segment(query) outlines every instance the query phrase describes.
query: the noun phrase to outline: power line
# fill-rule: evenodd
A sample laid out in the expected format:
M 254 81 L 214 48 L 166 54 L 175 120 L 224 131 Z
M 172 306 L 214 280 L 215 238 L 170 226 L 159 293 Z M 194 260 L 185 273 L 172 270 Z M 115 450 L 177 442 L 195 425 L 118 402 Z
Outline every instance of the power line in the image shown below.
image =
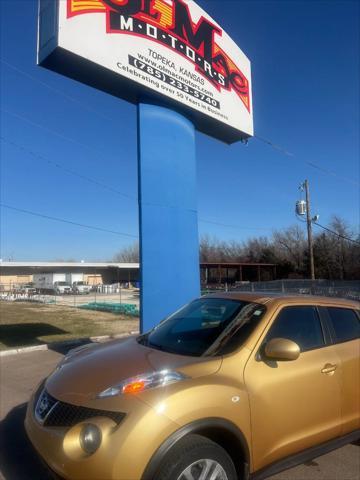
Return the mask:
M 320 224 L 313 220 L 312 223 L 325 230 L 337 236 L 346 240 L 357 244 L 360 245 L 360 242 L 358 242 L 348 237 L 342 235 Z M 302 219 L 297 213 L 296 216 L 297 220 L 303 223 L 307 223 L 306 220 L 302 220 Z
M 54 87 L 23 70 L 9 62 L 1 58 L 0 59 L 1 63 L 2 63 L 20 74 L 37 82 L 57 94 L 75 103 L 85 109 L 107 120 L 113 121 L 113 119 L 109 117 L 81 102 L 77 99 Z M 358 187 L 360 186 L 359 182 L 354 181 L 346 177 L 340 176 L 335 172 L 318 165 L 313 162 L 300 159 L 299 160 L 303 163 L 326 174 L 330 175 L 341 180 L 349 183 Z M 267 139 L 258 135 L 254 135 L 254 138 L 266 144 L 274 149 L 279 151 L 288 157 L 295 158 L 295 154 Z M 60 135 L 64 138 L 82 145 L 88 147 L 74 140 L 52 131 L 55 135 Z M 19 118 L 30 123 L 32 121 L 18 115 Z M 32 122 L 33 125 L 42 128 L 47 128 Z M 17 115 L 5 110 L 5 112 L 15 116 Z
M 356 187 L 360 187 L 360 183 L 348 178 L 339 175 L 335 172 L 331 170 L 318 165 L 313 162 L 307 161 L 297 157 L 296 155 L 282 147 L 277 145 L 269 140 L 266 139 L 257 135 L 254 135 L 254 138 L 268 145 L 274 149 L 279 151 L 285 155 L 292 158 L 297 160 L 325 174 L 327 174 L 356 186 Z
M 43 81 L 5 60 L 0 57 L 0 62 L 22 75 L 44 86 L 53 92 L 75 103 L 85 109 L 107 120 L 113 121 L 113 119 L 109 117 L 81 102 L 77 99 L 54 87 Z M 360 186 L 359 183 L 348 178 L 339 175 L 335 172 L 318 165 L 313 162 L 302 160 L 300 159 L 301 162 L 324 173 L 352 184 L 356 186 Z M 267 139 L 258 135 L 254 135 L 254 138 L 279 151 L 289 157 L 294 158 L 295 154 Z
M 266 230 L 266 231 L 270 230 L 269 228 L 261 227 L 248 227 L 221 223 L 203 219 L 201 218 L 199 218 L 199 222 L 204 223 L 220 226 L 225 227 L 237 229 L 242 230 Z
M 135 201 L 135 197 L 123 193 L 103 183 L 92 178 L 76 172 L 61 165 L 54 161 L 50 160 L 39 154 L 34 152 L 27 148 L 13 141 L 0 136 L 2 141 L 14 146 L 27 153 L 55 167 L 64 171 L 69 174 L 87 181 L 101 188 L 105 189 L 122 196 Z M 1 203 L 3 207 L 37 216 L 75 225 L 107 232 L 120 235 L 124 235 L 136 238 L 135 236 L 128 234 L 124 234 L 120 232 L 116 232 L 98 227 L 94 227 L 73 222 L 28 211 L 23 209 L 18 209 Z M 248 227 L 230 224 L 226 224 L 199 218 L 199 222 L 223 227 L 241 230 L 259 230 L 268 231 L 268 228 L 260 227 Z M 314 223 L 318 226 L 328 231 L 333 234 L 351 242 L 358 244 L 360 243 L 349 238 L 341 235 L 315 222 Z
M 115 120 L 94 109 L 83 103 L 77 99 L 54 87 L 23 70 L 7 61 L 1 58 L 0 57 L 0 62 L 15 71 L 19 74 L 24 76 L 44 86 L 53 92 L 67 99 L 68 100 L 73 102 L 85 109 L 107 120 L 113 121 Z
M 37 123 L 19 114 L 9 111 L 5 109 L 0 109 L 0 111 L 19 119 L 31 125 L 51 133 L 56 136 L 64 140 L 70 141 L 70 142 L 78 145 L 88 150 L 96 153 L 97 157 L 101 159 L 103 162 L 103 158 L 99 157 L 99 152 L 97 152 L 92 148 L 87 145 L 72 138 L 62 134 L 54 130 Z
M 55 162 L 47 159 L 15 143 L 1 137 L 3 140 L 29 152 L 33 156 L 40 158 L 50 164 L 52 164 L 58 168 L 62 169 L 68 173 L 83 179 L 127 198 L 135 200 L 135 197 L 123 193 L 101 182 L 63 167 Z M 1 111 L 41 129 L 49 132 L 61 138 L 86 148 L 91 151 L 95 151 L 91 147 L 78 141 L 46 127 L 31 120 L 21 115 L 9 111 L 5 109 L 1 109 Z M 266 228 L 256 227 L 246 227 L 242 226 L 225 224 L 218 222 L 211 221 L 199 218 L 200 222 L 231 228 L 245 230 L 270 230 Z M 334 172 L 322 168 L 311 162 L 301 160 L 302 162 L 329 174 L 358 186 L 359 184 L 350 180 L 345 177 L 341 177 Z M 289 152 L 285 149 L 275 144 L 270 141 L 258 136 L 254 136 L 259 140 L 280 151 L 286 155 L 286 156 L 295 157 L 294 153 Z
M 18 143 L 0 136 L 1 140 L 29 154 L 35 158 L 54 166 L 56 168 L 62 170 L 71 175 L 82 179 L 96 185 L 101 188 L 105 189 L 122 196 L 130 199 L 135 201 L 135 197 L 132 196 L 119 191 L 116 189 L 88 176 L 78 173 L 61 165 L 56 162 L 45 157 L 38 153 L 34 152 L 31 150 Z
M 133 238 L 138 238 L 137 236 L 132 234 L 121 232 L 111 230 L 100 227 L 84 224 L 57 217 L 55 217 L 24 209 L 15 207 L 4 203 L 0 203 L 0 206 L 7 209 L 34 216 L 46 219 L 63 223 L 69 224 L 80 227 L 99 231 L 113 234 L 115 235 L 128 237 Z
M 287 156 L 291 157 L 295 157 L 295 155 L 284 148 L 264 138 L 257 135 L 254 135 L 254 139 L 255 138 L 260 141 L 283 153 Z
M 354 240 L 350 238 L 340 234 L 320 224 L 316 222 L 313 222 L 314 224 L 323 229 L 329 232 L 338 237 L 346 240 L 350 242 L 355 243 L 355 244 L 360 245 L 360 242 Z
M 136 201 L 135 197 L 124 193 L 106 184 L 95 179 L 79 173 L 65 167 L 61 165 L 56 162 L 49 159 L 38 153 L 33 151 L 26 147 L 18 143 L 1 136 L 0 135 L 0 139 L 4 142 L 9 144 L 32 156 L 36 159 L 38 159 L 51 165 L 58 169 L 62 170 L 67 173 L 71 175 L 79 178 L 89 182 L 101 188 L 105 189 L 122 196 L 134 201 Z M 201 218 L 199 218 L 199 222 L 213 225 L 218 226 L 240 230 L 257 230 L 268 231 L 270 228 L 258 227 L 252 227 L 242 226 L 230 224 L 226 224 Z

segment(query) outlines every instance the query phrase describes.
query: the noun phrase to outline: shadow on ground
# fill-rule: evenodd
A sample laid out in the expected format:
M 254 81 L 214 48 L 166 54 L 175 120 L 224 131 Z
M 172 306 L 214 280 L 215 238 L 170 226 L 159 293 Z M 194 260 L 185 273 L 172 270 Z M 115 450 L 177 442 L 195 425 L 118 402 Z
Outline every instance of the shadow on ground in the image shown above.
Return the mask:
M 1 342 L 8 347 L 21 347 L 44 344 L 47 343 L 38 339 L 40 338 L 37 337 L 62 335 L 68 333 L 67 331 L 46 323 L 21 323 L 17 324 L 4 324 L 0 325 L 0 334 Z
M 27 404 L 22 404 L 13 409 L 8 414 L 0 423 L 0 470 L 5 480 L 54 480 L 54 476 L 44 466 L 33 449 L 27 437 L 24 427 L 24 421 Z

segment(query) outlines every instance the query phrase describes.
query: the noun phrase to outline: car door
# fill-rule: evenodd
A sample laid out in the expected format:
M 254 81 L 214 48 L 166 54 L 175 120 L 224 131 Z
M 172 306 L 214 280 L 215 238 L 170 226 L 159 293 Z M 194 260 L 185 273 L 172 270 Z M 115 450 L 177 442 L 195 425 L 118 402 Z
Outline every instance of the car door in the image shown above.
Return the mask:
M 330 334 L 321 320 L 316 307 L 309 305 L 287 305 L 278 309 L 273 320 L 264 333 L 257 347 L 251 356 L 245 368 L 245 381 L 249 395 L 251 415 L 253 461 L 254 469 L 257 470 L 278 460 L 340 435 L 341 431 L 339 360 L 331 344 L 327 343 Z M 301 353 L 297 360 L 289 361 L 275 361 L 266 359 L 263 352 L 266 342 L 274 338 L 285 338 L 295 342 L 299 345 Z
M 342 377 L 341 394 L 341 402 L 342 434 L 344 435 L 360 428 L 360 315 L 354 309 L 342 307 L 328 306 L 320 309 L 321 315 L 326 315 L 329 322 L 331 336 L 334 344 L 333 349 L 339 357 L 341 362 L 341 373 Z

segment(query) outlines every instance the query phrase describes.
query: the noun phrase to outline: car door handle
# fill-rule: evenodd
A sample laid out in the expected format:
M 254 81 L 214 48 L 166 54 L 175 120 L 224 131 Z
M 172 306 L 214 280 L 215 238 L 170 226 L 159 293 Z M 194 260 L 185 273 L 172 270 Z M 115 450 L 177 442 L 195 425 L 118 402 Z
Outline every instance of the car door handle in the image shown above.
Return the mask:
M 337 365 L 330 364 L 326 364 L 322 370 L 321 369 L 321 373 L 327 374 L 332 373 L 337 369 Z

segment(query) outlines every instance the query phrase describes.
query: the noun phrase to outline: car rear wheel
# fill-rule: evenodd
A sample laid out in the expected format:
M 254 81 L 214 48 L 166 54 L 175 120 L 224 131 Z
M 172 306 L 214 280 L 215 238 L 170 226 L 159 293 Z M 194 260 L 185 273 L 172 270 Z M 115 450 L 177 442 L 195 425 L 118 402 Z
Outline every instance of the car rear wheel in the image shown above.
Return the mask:
M 237 477 L 234 465 L 230 457 L 224 449 L 219 445 L 206 438 L 199 435 L 188 435 L 180 441 L 168 452 L 163 461 L 159 471 L 156 476 L 156 480 L 237 480 Z

